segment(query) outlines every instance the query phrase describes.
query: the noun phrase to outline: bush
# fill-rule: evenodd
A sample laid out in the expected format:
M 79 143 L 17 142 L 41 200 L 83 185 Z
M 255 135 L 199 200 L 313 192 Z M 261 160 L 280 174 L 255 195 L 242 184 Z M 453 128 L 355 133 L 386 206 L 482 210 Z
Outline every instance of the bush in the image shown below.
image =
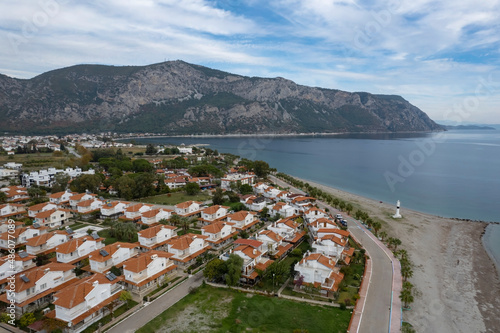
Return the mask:
M 346 304 L 342 302 L 341 304 L 340 302 L 340 309 L 342 310 L 346 310 Z

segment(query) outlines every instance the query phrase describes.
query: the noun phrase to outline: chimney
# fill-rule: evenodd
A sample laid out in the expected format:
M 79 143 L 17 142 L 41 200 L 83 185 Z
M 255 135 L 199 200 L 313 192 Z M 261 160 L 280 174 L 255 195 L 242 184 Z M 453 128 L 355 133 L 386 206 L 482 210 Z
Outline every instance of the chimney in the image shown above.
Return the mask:
M 122 246 L 119 244 L 117 244 L 117 248 L 120 248 Z
M 255 249 L 253 249 L 253 254 L 256 255 L 257 254 L 257 250 Z
M 50 270 L 50 268 L 46 268 L 45 270 L 44 268 L 44 274 L 47 274 Z
M 98 281 L 94 281 L 93 283 L 93 287 L 95 287 L 100 283 Z

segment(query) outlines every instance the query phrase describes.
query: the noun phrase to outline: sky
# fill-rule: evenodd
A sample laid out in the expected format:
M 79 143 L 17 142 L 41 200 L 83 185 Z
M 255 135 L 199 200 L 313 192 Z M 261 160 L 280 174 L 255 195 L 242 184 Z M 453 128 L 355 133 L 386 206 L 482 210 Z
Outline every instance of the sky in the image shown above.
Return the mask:
M 425 112 L 433 119 L 453 123 L 469 123 L 500 124 L 500 1 L 457 0 L 453 2 L 440 0 L 330 0 L 115 0 L 89 1 L 57 0 L 1 0 L 0 5 L 0 73 L 17 78 L 30 78 L 50 70 L 79 64 L 144 65 L 177 59 L 242 75 L 266 77 L 283 77 L 304 85 L 353 91 L 400 95 Z

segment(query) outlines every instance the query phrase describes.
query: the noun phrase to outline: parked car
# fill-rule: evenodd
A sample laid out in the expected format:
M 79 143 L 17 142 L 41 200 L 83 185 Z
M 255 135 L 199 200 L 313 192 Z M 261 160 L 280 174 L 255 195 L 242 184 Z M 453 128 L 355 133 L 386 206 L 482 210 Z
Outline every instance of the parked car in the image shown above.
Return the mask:
M 336 213 L 335 218 L 339 219 L 343 219 L 342 215 L 341 214 L 337 214 Z

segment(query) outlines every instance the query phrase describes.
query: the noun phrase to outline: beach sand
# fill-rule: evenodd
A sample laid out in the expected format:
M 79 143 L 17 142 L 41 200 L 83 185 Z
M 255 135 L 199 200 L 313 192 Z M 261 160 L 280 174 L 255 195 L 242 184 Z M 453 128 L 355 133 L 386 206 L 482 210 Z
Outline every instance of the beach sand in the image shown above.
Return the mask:
M 412 324 L 418 332 L 458 333 L 500 332 L 500 282 L 497 269 L 483 246 L 481 238 L 487 225 L 481 222 L 469 222 L 439 217 L 415 211 L 405 209 L 403 204 L 401 211 L 402 219 L 392 219 L 391 217 L 395 212 L 395 203 L 391 204 L 383 203 L 313 182 L 304 180 L 310 184 L 330 193 L 352 204 L 356 207 L 360 207 L 370 215 L 383 221 L 383 230 L 391 237 L 399 238 L 402 242 L 402 248 L 406 249 L 414 265 L 414 275 L 409 280 L 415 287 L 416 295 L 410 311 L 404 311 L 403 320 Z

